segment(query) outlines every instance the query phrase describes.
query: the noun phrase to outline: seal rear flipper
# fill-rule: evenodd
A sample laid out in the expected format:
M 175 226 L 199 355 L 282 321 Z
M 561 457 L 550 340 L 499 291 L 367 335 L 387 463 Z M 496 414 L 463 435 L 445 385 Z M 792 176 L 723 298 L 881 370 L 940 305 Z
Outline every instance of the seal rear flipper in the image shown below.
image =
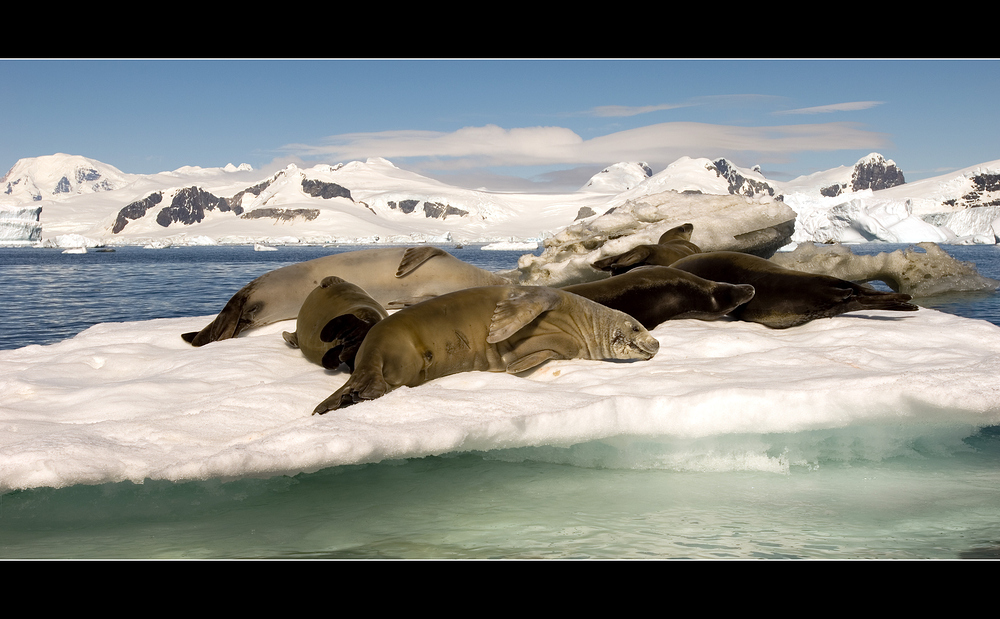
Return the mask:
M 486 341 L 492 344 L 508 339 L 544 312 L 552 309 L 558 306 L 561 300 L 559 290 L 543 287 L 514 287 L 507 298 L 499 302 L 495 307 Z
M 395 277 L 399 278 L 404 277 L 412 272 L 424 263 L 434 257 L 444 255 L 449 255 L 445 251 L 435 247 L 414 247 L 406 249 L 398 267 Z
M 552 350 L 544 350 L 534 352 L 518 359 L 507 365 L 505 372 L 511 374 L 515 374 L 527 371 L 551 359 L 559 359 L 563 358 L 560 354 Z
M 283 339 L 292 347 L 297 349 L 299 346 L 297 337 L 297 333 L 289 332 L 282 332 Z
M 646 247 L 640 246 L 618 255 L 602 259 L 593 263 L 593 267 L 599 270 L 606 271 L 612 271 L 621 270 L 627 267 L 641 263 L 648 258 L 650 254 L 650 250 Z
M 253 316 L 259 308 L 259 304 L 247 308 L 246 303 L 250 293 L 253 289 L 249 284 L 234 295 L 215 319 L 200 331 L 182 334 L 182 338 L 194 346 L 199 347 L 211 342 L 233 338 L 253 324 Z
M 860 306 L 859 309 L 872 310 L 909 311 L 917 311 L 920 307 L 907 302 L 913 299 L 911 295 L 903 293 L 894 293 L 871 290 L 864 290 L 858 293 L 854 300 Z

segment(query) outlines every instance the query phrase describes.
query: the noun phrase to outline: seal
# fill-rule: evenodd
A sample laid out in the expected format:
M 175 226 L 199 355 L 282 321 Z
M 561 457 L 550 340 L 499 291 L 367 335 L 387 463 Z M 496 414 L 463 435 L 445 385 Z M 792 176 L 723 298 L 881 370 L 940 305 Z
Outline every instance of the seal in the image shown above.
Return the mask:
M 800 325 L 819 318 L 827 318 L 854 311 L 873 310 L 916 311 L 919 307 L 906 302 L 912 298 L 907 294 L 882 292 L 838 278 L 796 271 L 779 266 L 766 259 L 737 252 L 719 251 L 693 255 L 677 261 L 671 267 L 714 281 L 752 285 L 756 295 L 748 302 L 728 313 L 737 319 L 763 324 L 772 328 L 786 328 Z
M 579 295 L 611 308 L 624 312 L 634 317 L 648 330 L 668 320 L 687 319 L 714 320 L 726 315 L 754 297 L 754 287 L 748 284 L 733 284 L 711 281 L 685 271 L 665 266 L 642 266 L 622 274 L 594 282 L 564 286 L 559 289 Z
M 388 316 L 387 311 L 359 287 L 336 276 L 330 276 L 323 279 L 319 286 L 308 295 L 299 310 L 295 332 L 283 332 L 283 338 L 292 346 L 300 349 L 308 360 L 329 369 L 336 369 L 344 362 L 352 372 L 357 350 L 367 333 L 374 324 Z
M 392 309 L 454 291 L 477 286 L 510 284 L 507 278 L 466 263 L 438 248 L 430 247 L 410 248 L 380 248 L 340 253 L 275 269 L 251 281 L 233 296 L 214 320 L 200 331 L 182 334 L 183 339 L 197 347 L 211 342 L 232 338 L 249 329 L 296 317 L 305 299 L 327 276 L 334 275 L 359 286 L 386 309 Z
M 655 245 L 640 245 L 624 253 L 599 260 L 593 263 L 594 268 L 604 271 L 609 271 L 614 275 L 618 275 L 640 266 L 647 265 L 669 266 L 681 258 L 701 252 L 700 248 L 690 241 L 693 225 L 687 223 L 664 232 Z
M 552 359 L 650 359 L 657 351 L 660 345 L 636 319 L 579 296 L 553 288 L 530 286 L 490 286 L 468 289 L 448 294 L 402 309 L 373 326 L 358 350 L 354 372 L 344 385 L 316 407 L 313 414 L 321 414 L 365 400 L 375 399 L 401 386 L 414 387 L 443 376 L 470 371 L 521 373 Z

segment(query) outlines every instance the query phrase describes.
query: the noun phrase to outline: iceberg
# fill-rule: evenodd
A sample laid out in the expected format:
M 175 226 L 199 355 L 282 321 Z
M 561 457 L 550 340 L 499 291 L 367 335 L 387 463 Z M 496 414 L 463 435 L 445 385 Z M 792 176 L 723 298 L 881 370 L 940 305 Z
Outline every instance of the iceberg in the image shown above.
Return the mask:
M 41 240 L 42 230 L 40 219 L 42 207 L 0 207 L 0 245 L 18 245 L 35 243 Z
M 980 275 L 974 264 L 955 259 L 935 244 L 929 243 L 918 243 L 915 247 L 872 255 L 856 255 L 843 245 L 824 245 L 800 244 L 793 251 L 776 253 L 771 260 L 783 267 L 805 272 L 827 275 L 855 282 L 881 281 L 897 292 L 909 294 L 915 297 L 924 297 L 947 293 L 962 292 L 993 291 L 1000 287 L 1000 281 Z
M 731 452 L 714 454 L 713 469 L 783 472 L 816 459 L 807 442 L 795 441 L 777 458 L 760 436 L 775 438 L 802 432 L 871 434 L 863 429 L 891 426 L 898 444 L 933 427 L 967 436 L 977 428 L 1000 424 L 1000 326 L 923 308 L 915 313 L 863 312 L 825 319 L 783 331 L 726 319 L 713 322 L 682 320 L 665 323 L 651 332 L 660 342 L 660 353 L 649 361 L 617 362 L 574 360 L 549 362 L 522 376 L 474 371 L 450 376 L 322 416 L 310 416 L 311 409 L 347 380 L 348 374 L 320 369 L 283 341 L 281 331 L 295 329 L 292 321 L 279 322 L 203 348 L 192 348 L 178 334 L 200 328 L 211 316 L 100 324 L 57 344 L 0 351 L 0 426 L 0 491 L 128 481 L 260 478 L 316 471 L 327 467 L 450 453 L 599 442 L 611 445 L 671 443 L 671 458 L 650 465 L 683 470 L 705 470 L 707 450 L 731 444 Z M 875 458 L 888 448 L 870 445 Z

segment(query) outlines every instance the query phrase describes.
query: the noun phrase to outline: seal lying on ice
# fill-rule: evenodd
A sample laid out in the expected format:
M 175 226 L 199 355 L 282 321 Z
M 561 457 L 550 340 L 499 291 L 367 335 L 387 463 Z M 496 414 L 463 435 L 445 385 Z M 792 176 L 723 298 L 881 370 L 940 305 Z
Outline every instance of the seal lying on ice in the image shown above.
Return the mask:
M 671 267 L 714 281 L 752 285 L 756 293 L 749 302 L 734 309 L 730 314 L 737 319 L 759 323 L 774 328 L 786 328 L 803 324 L 818 318 L 832 317 L 849 312 L 865 310 L 917 311 L 918 306 L 907 303 L 912 297 L 907 294 L 882 292 L 838 278 L 796 271 L 779 266 L 766 259 L 738 252 L 717 251 L 693 255 L 677 261 Z
M 700 248 L 689 240 L 694 226 L 688 223 L 669 230 L 663 233 L 655 245 L 640 245 L 621 254 L 602 259 L 593 263 L 594 268 L 604 271 L 609 271 L 614 275 L 619 275 L 637 267 L 645 265 L 652 265 L 669 266 L 681 258 L 701 252 Z
M 245 330 L 283 320 L 295 319 L 304 300 L 327 276 L 334 275 L 359 286 L 385 308 L 389 309 L 469 287 L 506 284 L 510 283 L 506 278 L 466 263 L 437 248 L 431 247 L 411 248 L 379 248 L 336 254 L 276 269 L 253 280 L 234 295 L 215 319 L 199 332 L 186 333 L 181 336 L 196 347 L 215 341 L 236 337 Z
M 711 281 L 685 271 L 665 266 L 642 266 L 622 274 L 594 282 L 565 286 L 560 288 L 633 316 L 648 330 L 668 320 L 693 318 L 703 320 L 713 320 L 728 314 L 754 297 L 755 291 L 750 284 L 733 284 Z
M 328 369 L 336 369 L 343 362 L 353 371 L 356 353 L 366 334 L 375 323 L 387 317 L 387 311 L 359 287 L 336 276 L 329 276 L 305 299 L 298 314 L 295 333 L 283 332 L 284 339 L 291 345 L 301 350 L 307 359 Z
M 358 351 L 355 370 L 345 384 L 315 408 L 314 414 L 320 414 L 362 401 L 375 399 L 401 386 L 414 387 L 437 378 L 465 371 L 523 372 L 551 359 L 650 359 L 657 351 L 660 345 L 636 319 L 579 296 L 552 288 L 528 286 L 491 286 L 473 288 L 444 295 L 401 310 L 373 326 Z

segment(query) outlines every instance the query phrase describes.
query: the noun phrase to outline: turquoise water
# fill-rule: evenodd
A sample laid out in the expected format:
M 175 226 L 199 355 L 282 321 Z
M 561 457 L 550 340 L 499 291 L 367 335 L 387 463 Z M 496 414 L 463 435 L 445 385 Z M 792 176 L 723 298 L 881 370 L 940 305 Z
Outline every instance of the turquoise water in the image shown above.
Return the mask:
M 1000 430 L 989 427 L 962 437 L 927 429 L 896 455 L 871 458 L 851 451 L 852 436 L 892 436 L 893 428 L 852 428 L 850 434 L 824 433 L 755 437 L 780 454 L 783 444 L 825 444 L 824 456 L 809 465 L 791 467 L 788 474 L 741 471 L 711 473 L 672 470 L 667 463 L 673 443 L 621 441 L 460 454 L 333 468 L 292 477 L 177 483 L 154 481 L 18 491 L 0 495 L 0 558 L 501 558 L 505 559 L 822 558 L 995 558 L 1000 554 Z M 268 270 L 330 252 L 321 248 L 283 248 L 276 252 L 214 247 L 161 250 L 122 248 L 107 254 L 63 255 L 58 250 L 0 249 L 0 279 L 8 292 L 0 308 L 8 319 L 0 349 L 57 341 L 98 322 L 214 314 L 242 284 Z M 997 294 L 928 299 L 921 304 L 999 324 Z M 946 247 L 960 259 L 976 262 L 982 274 L 1000 279 L 1000 252 L 994 246 Z M 454 251 L 460 258 L 494 270 L 511 268 L 520 252 L 485 252 L 474 248 Z M 895 249 L 869 246 L 854 251 Z

